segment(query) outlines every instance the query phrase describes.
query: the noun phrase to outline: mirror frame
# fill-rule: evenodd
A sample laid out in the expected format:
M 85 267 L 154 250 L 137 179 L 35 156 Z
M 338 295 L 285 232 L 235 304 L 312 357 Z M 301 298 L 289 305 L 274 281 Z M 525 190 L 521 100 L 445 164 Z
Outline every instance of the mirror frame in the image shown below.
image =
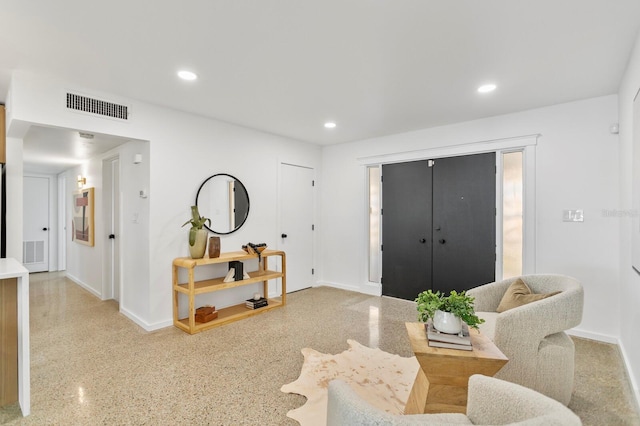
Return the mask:
M 250 198 L 247 190 L 245 185 L 238 179 L 234 176 L 227 173 L 217 173 L 204 180 L 198 189 L 195 200 L 195 204 L 200 210 L 200 206 L 198 206 L 198 201 L 199 195 L 202 189 L 208 181 L 218 176 L 224 176 L 232 178 L 238 184 L 243 188 L 247 198 L 247 211 L 243 221 L 239 224 L 233 229 L 227 232 L 221 232 L 213 230 L 208 224 L 203 225 L 211 232 L 218 235 L 227 235 L 232 233 L 236 231 L 242 227 L 246 222 L 248 218 L 250 210 Z M 199 214 L 203 215 L 202 210 Z

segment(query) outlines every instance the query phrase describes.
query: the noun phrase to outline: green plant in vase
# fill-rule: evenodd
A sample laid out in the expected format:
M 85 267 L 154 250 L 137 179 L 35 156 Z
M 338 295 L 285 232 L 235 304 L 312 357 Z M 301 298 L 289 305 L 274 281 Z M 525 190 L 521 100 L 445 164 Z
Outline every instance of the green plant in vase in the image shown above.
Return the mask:
M 434 326 L 441 331 L 446 332 L 457 333 L 461 330 L 453 331 L 440 330 L 438 326 L 439 319 L 442 315 L 438 311 L 451 314 L 467 324 L 470 327 L 478 329 L 479 324 L 484 323 L 484 319 L 479 318 L 475 313 L 473 304 L 474 300 L 473 296 L 468 296 L 465 291 L 459 293 L 453 289 L 448 297 L 438 291 L 427 290 L 418 294 L 416 299 L 419 316 L 419 321 L 426 322 L 430 319 L 434 322 Z M 445 329 L 446 325 L 441 327 Z
M 191 258 L 203 258 L 206 247 L 208 232 L 203 227 L 206 223 L 211 224 L 211 219 L 200 216 L 197 205 L 191 206 L 192 218 L 184 223 L 182 226 L 186 226 L 187 224 L 191 224 L 191 227 L 189 231 L 189 242 Z

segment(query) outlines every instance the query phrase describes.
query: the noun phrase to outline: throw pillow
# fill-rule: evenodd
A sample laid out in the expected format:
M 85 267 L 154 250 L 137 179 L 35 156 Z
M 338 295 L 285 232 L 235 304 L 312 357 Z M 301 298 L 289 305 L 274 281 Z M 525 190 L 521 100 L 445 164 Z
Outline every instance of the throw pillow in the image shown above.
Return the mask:
M 519 278 L 511 284 L 503 296 L 496 312 L 501 313 L 508 310 L 539 300 L 558 294 L 561 291 L 543 294 L 534 294 L 522 279 Z

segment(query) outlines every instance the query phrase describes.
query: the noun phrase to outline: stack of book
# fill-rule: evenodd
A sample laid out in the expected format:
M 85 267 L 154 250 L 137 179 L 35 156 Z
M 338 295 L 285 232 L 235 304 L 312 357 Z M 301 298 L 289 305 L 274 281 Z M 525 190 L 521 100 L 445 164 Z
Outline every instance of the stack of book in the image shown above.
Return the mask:
M 256 309 L 261 308 L 268 305 L 268 302 L 266 298 L 262 297 L 260 299 L 256 299 L 252 298 L 251 299 L 247 299 L 245 304 L 248 309 Z
M 432 322 L 428 321 L 425 325 L 426 333 L 429 346 L 443 348 L 464 350 L 471 351 L 472 349 L 471 340 L 467 324 L 463 322 L 463 328 L 461 333 L 457 334 L 450 334 L 441 332 L 434 328 Z

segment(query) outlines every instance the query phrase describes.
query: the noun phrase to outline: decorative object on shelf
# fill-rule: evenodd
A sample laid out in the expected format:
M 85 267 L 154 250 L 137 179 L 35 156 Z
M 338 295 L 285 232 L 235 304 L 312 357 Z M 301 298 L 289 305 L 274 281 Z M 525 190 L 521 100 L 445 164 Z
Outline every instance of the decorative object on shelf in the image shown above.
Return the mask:
M 208 252 L 209 258 L 216 258 L 220 256 L 221 245 L 220 238 L 221 237 L 214 236 L 210 236 L 209 239 Z
M 467 295 L 465 291 L 459 293 L 453 289 L 448 297 L 438 291 L 428 290 L 420 293 L 416 299 L 419 321 L 426 322 L 431 318 L 436 329 L 445 333 L 458 334 L 462 329 L 462 320 L 470 327 L 478 329 L 478 325 L 485 321 L 478 317 L 475 313 L 473 305 L 474 298 Z M 439 314 L 438 311 L 452 314 L 460 319 L 459 324 L 457 320 L 452 320 L 450 316 Z
M 268 306 L 268 300 L 262 297 L 257 300 L 253 299 L 247 299 L 245 303 L 245 306 L 249 309 L 258 309 L 263 307 Z
M 195 310 L 195 321 L 199 323 L 205 323 L 213 320 L 218 317 L 218 312 L 215 308 L 215 306 L 206 305 Z
M 242 246 L 242 249 L 249 254 L 257 254 L 259 262 L 261 262 L 261 253 L 267 248 L 267 244 L 265 243 L 261 243 L 255 244 L 250 242 L 245 245 Z
M 235 270 L 234 268 L 230 268 L 227 273 L 224 279 L 223 280 L 224 283 L 232 282 L 235 281 Z
M 239 281 L 243 280 L 244 272 L 244 266 L 243 262 L 239 261 L 233 261 L 229 262 L 229 270 L 234 270 L 234 279 L 235 281 Z
M 203 229 L 203 225 L 208 222 L 210 223 L 210 219 L 200 216 L 197 205 L 191 206 L 192 218 L 184 223 L 183 227 L 190 223 L 192 227 L 190 228 L 189 235 L 189 247 L 191 258 L 195 259 L 199 259 L 203 258 L 206 250 L 208 233 L 206 229 Z
M 93 247 L 94 243 L 94 188 L 84 188 L 73 193 L 73 207 L 72 230 L 72 240 L 78 243 Z
M 255 294 L 254 292 L 253 299 L 255 300 L 259 300 L 261 298 L 261 294 L 256 292 Z

